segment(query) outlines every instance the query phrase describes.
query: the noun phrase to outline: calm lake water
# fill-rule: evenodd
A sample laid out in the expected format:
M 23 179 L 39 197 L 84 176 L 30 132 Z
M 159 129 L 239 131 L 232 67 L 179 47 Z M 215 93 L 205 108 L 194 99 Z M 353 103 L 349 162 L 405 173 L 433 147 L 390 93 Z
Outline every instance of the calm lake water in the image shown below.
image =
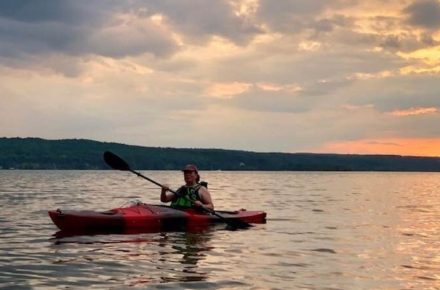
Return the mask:
M 440 289 L 440 173 L 378 173 L 260 172 L 202 172 L 202 177 L 207 180 L 217 209 L 233 210 L 241 208 L 265 210 L 268 214 L 268 222 L 245 230 L 231 231 L 217 226 L 202 233 L 168 232 L 127 235 L 103 235 L 56 238 L 57 229 L 46 214 L 48 209 L 88 209 L 105 210 L 119 206 L 132 199 L 158 204 L 159 191 L 156 186 L 127 172 L 105 171 L 0 171 L 0 288 L 23 289 L 62 289 L 66 288 L 111 289 L 131 288 L 166 289 L 174 288 L 205 289 Z M 182 183 L 181 173 L 176 171 L 143 171 L 148 177 L 176 188 Z

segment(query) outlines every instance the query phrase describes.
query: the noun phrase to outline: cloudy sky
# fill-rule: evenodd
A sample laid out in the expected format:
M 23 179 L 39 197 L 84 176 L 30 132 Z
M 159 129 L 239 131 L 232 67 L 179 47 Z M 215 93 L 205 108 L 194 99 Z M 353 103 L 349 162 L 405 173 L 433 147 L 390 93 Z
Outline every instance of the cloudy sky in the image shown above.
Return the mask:
M 440 0 L 162 0 L 158 1 L 74 0 L 69 1 L 31 0 L 1 0 L 0 8 L 0 137 L 83 138 L 148 146 L 240 149 L 265 152 L 310 152 L 371 153 L 440 156 Z

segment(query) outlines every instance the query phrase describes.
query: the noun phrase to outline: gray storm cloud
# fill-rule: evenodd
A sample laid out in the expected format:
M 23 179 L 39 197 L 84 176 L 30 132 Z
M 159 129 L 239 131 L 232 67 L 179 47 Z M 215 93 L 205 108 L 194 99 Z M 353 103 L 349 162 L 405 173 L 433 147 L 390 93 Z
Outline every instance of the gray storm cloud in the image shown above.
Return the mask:
M 214 0 L 210 1 L 200 0 L 182 0 L 178 1 L 170 0 L 165 0 L 161 1 L 150 1 L 144 5 L 150 13 L 156 13 L 165 15 L 173 27 L 191 40 L 198 41 L 206 41 L 210 36 L 215 35 L 221 36 L 230 40 L 238 44 L 245 44 L 255 36 L 262 31 L 255 23 L 234 13 L 233 8 L 227 1 L 221 0 Z
M 409 24 L 418 26 L 429 29 L 435 29 L 435 30 L 440 28 L 440 2 L 437 0 L 422 0 L 418 1 L 415 1 L 404 10 L 408 16 L 408 20 L 407 20 Z
M 118 58 L 130 55 L 134 56 L 144 53 L 150 53 L 159 57 L 168 55 L 178 49 L 175 41 L 170 37 L 169 33 L 151 21 L 143 21 L 141 25 L 135 25 L 138 16 L 131 14 L 130 6 L 126 4 L 112 1 L 0 1 L 0 56 L 7 58 L 22 58 L 27 55 L 46 54 L 54 53 L 81 56 L 92 54 Z M 128 20 L 118 19 L 117 15 L 124 15 L 124 13 L 132 17 Z
M 175 41 L 171 37 L 170 32 L 148 20 L 150 16 L 157 15 L 164 16 L 168 24 L 187 38 L 194 41 L 206 41 L 213 35 L 218 35 L 239 43 L 245 43 L 260 31 L 258 27 L 233 14 L 232 6 L 225 1 L 182 0 L 178 1 L 132 1 L 128 2 L 108 1 L 34 1 L 30 0 L 18 1 L 5 0 L 0 2 L 0 56 L 7 57 L 22 57 L 26 54 L 64 53 L 73 55 L 94 54 L 112 57 L 134 56 L 144 53 L 151 53 L 156 56 L 168 56 L 178 49 Z M 130 19 L 119 19 L 115 17 L 126 14 Z M 142 22 L 138 27 L 133 24 L 137 21 Z

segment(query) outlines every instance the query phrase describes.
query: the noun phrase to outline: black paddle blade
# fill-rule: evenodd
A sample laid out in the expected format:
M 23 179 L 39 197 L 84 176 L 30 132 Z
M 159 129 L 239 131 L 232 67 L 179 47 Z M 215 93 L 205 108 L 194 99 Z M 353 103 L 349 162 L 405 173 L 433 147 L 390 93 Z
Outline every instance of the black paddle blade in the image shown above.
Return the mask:
M 130 168 L 128 164 L 122 159 L 118 156 L 111 152 L 107 151 L 105 153 L 104 151 L 103 157 L 104 161 L 112 168 L 117 170 L 128 171 L 130 170 Z
M 252 225 L 244 221 L 237 219 L 229 219 L 224 217 L 218 213 L 213 210 L 203 207 L 204 210 L 220 218 L 220 220 L 221 220 L 227 224 L 226 230 L 230 230 L 233 231 L 239 229 L 246 229 L 252 226 Z

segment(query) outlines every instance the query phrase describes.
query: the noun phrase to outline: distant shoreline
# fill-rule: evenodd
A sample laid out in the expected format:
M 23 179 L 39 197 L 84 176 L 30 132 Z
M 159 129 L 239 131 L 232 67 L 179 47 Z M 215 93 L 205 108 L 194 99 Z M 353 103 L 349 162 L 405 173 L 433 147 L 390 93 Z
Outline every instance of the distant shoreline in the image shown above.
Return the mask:
M 318 153 L 264 153 L 235 150 L 146 147 L 82 139 L 49 140 L 38 138 L 0 138 L 0 170 L 102 170 L 109 169 L 102 159 L 103 151 L 112 151 L 127 160 L 133 168 L 140 170 L 180 170 L 186 163 L 195 163 L 203 171 L 278 171 L 357 172 L 440 172 L 440 157 L 427 157 L 387 155 L 322 154 Z
M 440 170 L 436 171 L 402 171 L 394 170 L 396 171 L 388 170 L 214 170 L 209 169 L 205 170 L 200 170 L 200 172 L 221 172 L 232 173 L 230 172 L 239 173 L 241 172 L 246 173 L 252 172 L 259 173 L 257 172 L 278 173 L 316 173 L 440 173 Z M 102 171 L 104 172 L 113 170 L 109 169 L 12 169 L 0 168 L 0 172 L 5 172 L 24 171 L 28 172 L 37 171 L 96 171 Z M 145 171 L 158 172 L 162 171 L 171 172 L 180 172 L 180 169 L 137 169 L 137 171 Z

